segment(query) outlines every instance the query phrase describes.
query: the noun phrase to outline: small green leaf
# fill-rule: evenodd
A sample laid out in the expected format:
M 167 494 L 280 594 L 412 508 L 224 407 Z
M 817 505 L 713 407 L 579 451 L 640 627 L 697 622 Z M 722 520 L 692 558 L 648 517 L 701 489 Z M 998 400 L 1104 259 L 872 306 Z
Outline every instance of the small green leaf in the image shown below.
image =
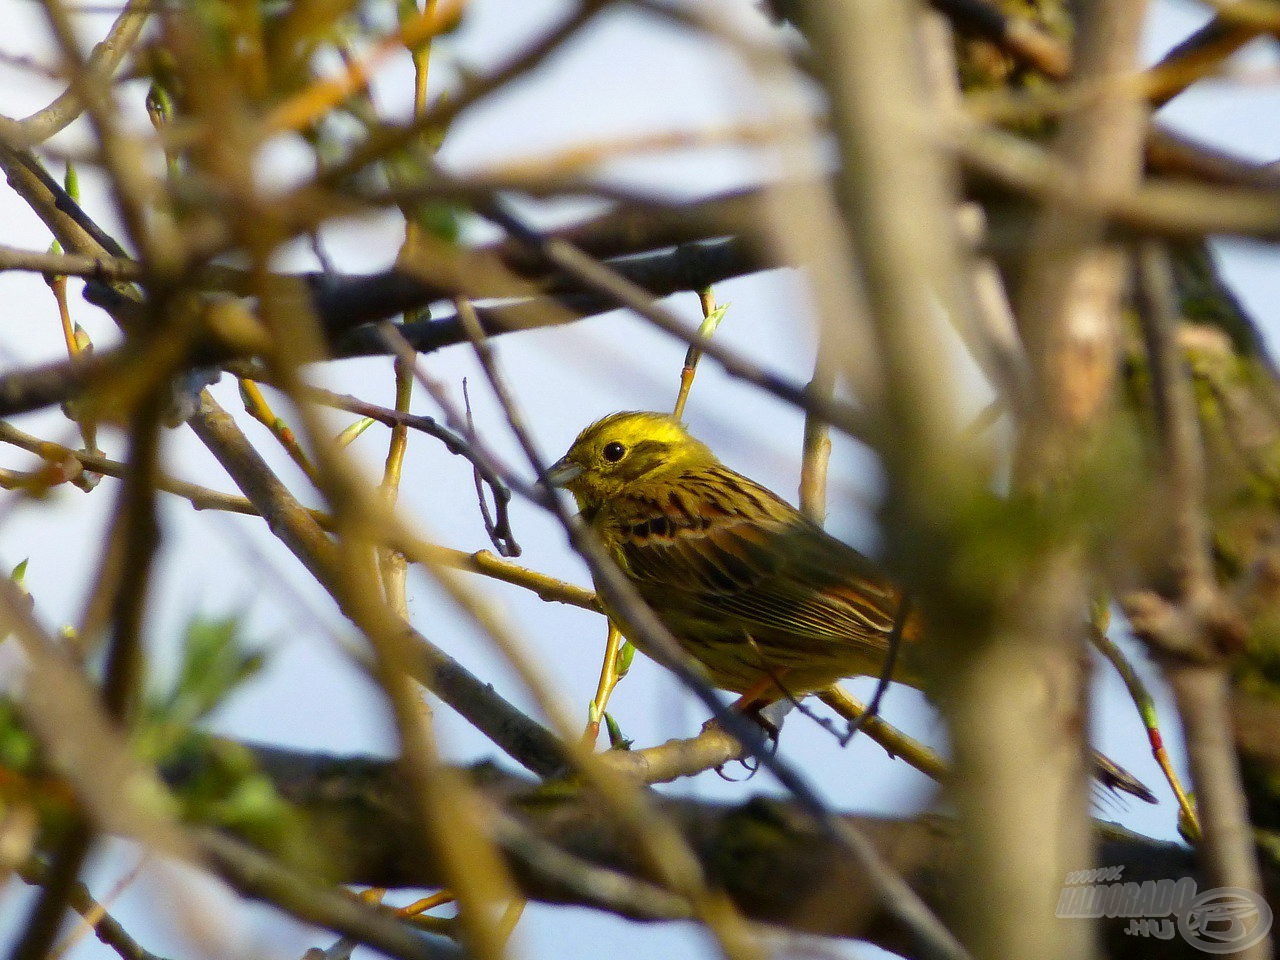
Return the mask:
M 245 650 L 238 617 L 217 619 L 195 619 L 188 625 L 182 666 L 174 694 L 187 705 L 184 712 L 191 721 L 207 715 L 235 688 L 260 670 L 264 662 L 263 654 Z
M 702 321 L 699 328 L 699 335 L 706 338 L 713 336 L 724 317 L 730 305 L 728 302 L 717 307 L 709 314 Z
M 375 422 L 372 418 L 366 417 L 354 422 L 339 433 L 336 439 L 337 446 L 344 448 L 349 445 L 371 426 Z
M 170 692 L 151 698 L 144 721 L 136 733 L 139 748 L 144 755 L 157 762 L 167 759 L 186 737 L 191 726 L 214 710 L 241 684 L 261 669 L 265 660 L 261 652 L 248 650 L 241 634 L 241 624 L 237 617 L 209 619 L 195 618 L 187 626 L 177 676 Z
M 629 750 L 634 742 L 624 736 L 619 725 L 612 715 L 606 712 L 604 717 L 610 742 L 611 749 L 620 750 Z
M 28 557 L 17 564 L 13 569 L 10 576 L 11 580 L 20 587 L 24 586 L 25 578 L 29 561 Z
M 75 201 L 79 203 L 81 197 L 79 186 L 78 173 L 74 163 L 68 160 L 66 164 L 64 179 L 64 187 L 68 195 Z
M 619 648 L 616 659 L 615 668 L 619 680 L 626 676 L 634 660 L 636 650 L 633 644 L 626 640 Z

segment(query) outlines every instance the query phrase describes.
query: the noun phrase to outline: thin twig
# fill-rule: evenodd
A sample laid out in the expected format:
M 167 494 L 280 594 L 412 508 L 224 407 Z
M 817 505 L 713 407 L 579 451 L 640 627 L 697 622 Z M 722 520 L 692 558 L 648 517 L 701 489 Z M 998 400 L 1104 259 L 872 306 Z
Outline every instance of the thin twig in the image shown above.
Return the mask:
M 589 862 L 544 839 L 514 817 L 500 813 L 495 819 L 495 835 L 508 854 L 545 882 L 561 888 L 571 895 L 594 901 L 623 916 L 648 919 L 692 919 L 692 913 L 688 900 L 656 885 Z
M 0 271 L 19 271 L 38 272 L 50 275 L 75 276 L 107 281 L 141 279 L 143 275 L 142 266 L 135 261 L 104 256 L 100 257 L 26 250 L 7 246 L 0 246 Z
M 496 549 L 505 557 L 519 556 L 522 550 L 511 532 L 509 514 L 511 490 L 489 457 L 480 455 L 470 440 L 451 430 L 430 417 L 378 406 L 348 395 L 342 395 L 314 387 L 304 387 L 301 391 L 302 397 L 369 418 L 393 427 L 399 425 L 425 433 L 441 441 L 449 452 L 468 460 L 477 476 L 488 486 L 493 498 L 495 517 L 491 520 L 485 516 L 486 529 Z
M 865 725 L 869 720 L 878 717 L 880 705 L 892 679 L 901 645 L 903 631 L 912 614 L 913 606 L 910 594 L 904 592 L 901 597 L 887 642 L 887 649 L 884 663 L 871 699 L 865 711 L 855 720 L 851 722 L 842 740 L 842 745 L 846 745 Z
M 484 492 L 484 476 L 480 468 L 473 463 L 473 474 L 474 486 L 486 531 L 490 541 L 503 557 L 515 557 L 520 555 L 521 551 L 512 534 L 505 502 L 499 505 L 495 494 L 495 506 L 498 520 L 491 514 Z M 462 389 L 468 428 L 471 433 L 475 432 L 467 380 L 463 378 Z M 510 492 L 504 487 L 509 498 Z
M 488 74 L 470 79 L 465 87 L 450 97 L 439 100 L 433 108 L 423 113 L 403 127 L 379 131 L 342 163 L 323 170 L 317 179 L 321 185 L 341 183 L 364 168 L 411 144 L 431 129 L 444 130 L 463 113 L 493 93 L 534 69 L 584 27 L 608 3 L 601 0 L 584 0 L 576 9 L 509 60 Z
M 74 888 L 79 885 L 78 877 L 90 850 L 96 831 L 82 815 L 78 816 L 52 854 L 50 864 L 46 871 L 39 895 L 22 927 L 23 933 L 10 955 L 11 960 L 45 960 L 58 934 Z
M 110 78 L 124 58 L 131 52 L 149 16 L 156 8 L 152 0 L 129 0 L 108 31 L 106 37 L 95 45 L 82 71 L 87 85 L 106 87 L 110 85 Z M 36 147 L 63 129 L 77 118 L 83 111 L 83 104 L 73 84 L 47 106 L 16 122 L 14 131 L 5 131 L 8 142 L 25 147 Z
M 1032 19 L 1005 12 L 995 4 L 981 0 L 931 0 L 931 5 L 952 20 L 959 31 L 966 34 L 975 34 L 993 42 L 1025 64 L 1034 68 L 1052 79 L 1063 80 L 1068 76 L 1071 60 L 1071 52 L 1060 40 L 1041 27 Z
M 400 960 L 462 960 L 465 954 L 461 947 L 445 939 L 421 934 L 352 897 L 319 886 L 294 874 L 279 864 L 238 841 L 211 831 L 204 831 L 199 834 L 201 852 L 221 876 L 243 895 L 264 900 L 295 918 L 333 930 Z
M 82 916 L 100 942 L 115 951 L 122 960 L 163 960 L 161 958 L 142 947 L 114 917 L 98 902 L 94 900 L 83 883 L 76 882 L 68 890 L 67 903 Z M 17 868 L 18 874 L 28 883 L 45 886 L 49 879 L 49 868 L 37 861 L 31 861 Z
M 164 273 L 180 258 L 183 247 L 171 224 L 148 205 L 149 183 L 142 144 L 137 138 L 123 132 L 122 115 L 113 102 L 113 87 L 108 83 L 96 82 L 91 61 L 83 57 L 71 18 L 62 0 L 43 0 L 41 5 L 69 74 L 69 88 L 86 114 L 95 135 L 102 160 L 108 174 L 108 185 L 127 233 L 149 270 Z M 139 20 L 132 28 L 139 31 L 143 23 Z
M 138 878 L 146 859 L 145 853 L 137 859 L 131 868 L 119 876 L 100 902 L 92 900 L 81 884 L 77 884 L 68 895 L 68 903 L 81 917 L 80 923 L 61 940 L 50 953 L 48 960 L 62 960 L 90 933 L 96 934 L 99 940 L 109 946 L 114 942 L 120 943 L 120 949 L 128 949 L 132 943 L 133 956 L 151 956 L 128 936 L 120 925 L 109 916 L 108 909 Z M 105 927 L 109 931 L 106 939 L 100 931 Z M 129 960 L 129 956 L 123 956 L 123 960 Z
M 582 282 L 615 299 L 618 304 L 633 310 L 665 332 L 695 347 L 721 364 L 725 371 L 805 410 L 813 410 L 831 424 L 857 439 L 867 439 L 870 428 L 862 412 L 848 404 L 815 396 L 805 389 L 748 361 L 733 350 L 716 341 L 689 331 L 680 319 L 652 301 L 650 293 L 561 239 L 543 235 L 529 227 L 497 198 L 481 213 L 508 231 L 512 236 L 541 251 L 543 256 Z

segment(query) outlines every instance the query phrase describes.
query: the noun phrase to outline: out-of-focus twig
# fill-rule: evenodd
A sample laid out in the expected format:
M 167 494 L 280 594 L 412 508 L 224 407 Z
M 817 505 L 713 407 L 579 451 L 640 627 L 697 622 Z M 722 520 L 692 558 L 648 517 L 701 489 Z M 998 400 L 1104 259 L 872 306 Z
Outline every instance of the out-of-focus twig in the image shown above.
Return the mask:
M 365 88 L 375 68 L 390 55 L 406 47 L 412 48 L 433 38 L 456 24 L 462 8 L 460 0 L 452 0 L 445 4 L 429 4 L 426 9 L 404 20 L 393 33 L 377 42 L 363 59 L 353 61 L 339 74 L 315 82 L 275 109 L 264 121 L 269 133 L 277 134 L 283 131 L 299 131 L 313 124 L 350 96 Z
M 39 894 L 22 926 L 22 933 L 11 954 L 12 960 L 45 960 L 61 927 L 74 888 L 80 885 L 78 877 L 90 850 L 95 834 L 95 828 L 78 813 L 77 818 L 51 852 L 49 868 L 45 870 Z
M 490 73 L 470 79 L 464 88 L 448 98 L 443 98 L 430 109 L 402 127 L 379 131 L 341 163 L 325 169 L 318 179 L 321 184 L 341 182 L 363 168 L 408 145 L 429 129 L 445 129 L 464 112 L 491 94 L 536 68 L 588 23 L 607 5 L 608 0 L 584 0 L 559 22 Z
M 1233 20 L 1228 8 L 1169 50 L 1161 60 L 1147 71 L 1148 92 L 1153 110 L 1162 107 L 1199 81 L 1221 69 L 1229 56 L 1250 42 L 1267 29 L 1263 24 Z
M 126 950 L 132 940 L 118 923 L 109 918 L 108 910 L 127 888 L 136 882 L 145 861 L 145 856 L 137 859 L 133 866 L 119 877 L 99 902 L 87 898 L 87 890 L 74 889 L 68 893 L 67 903 L 82 917 L 80 923 L 55 945 L 47 960 L 63 960 L 89 933 L 97 933 L 105 924 L 108 931 L 107 939 L 99 933 L 99 939 L 108 946 L 112 945 L 111 932 L 122 934 L 114 939 Z M 135 955 L 151 956 L 137 944 L 133 943 Z M 84 894 L 85 900 L 81 900 L 76 894 Z M 121 960 L 130 960 L 127 956 Z
M 1139 303 L 1152 378 L 1154 406 L 1164 452 L 1173 546 L 1170 563 L 1177 588 L 1174 621 L 1182 620 L 1189 629 L 1184 637 L 1160 628 L 1158 617 L 1137 615 L 1133 627 L 1161 656 L 1178 706 L 1191 767 L 1202 836 L 1200 853 L 1208 880 L 1214 886 L 1261 891 L 1261 877 L 1232 732 L 1228 670 L 1220 653 L 1219 634 L 1224 620 L 1213 570 L 1209 534 L 1204 514 L 1205 471 L 1194 394 L 1174 332 L 1179 316 L 1168 252 L 1153 241 L 1138 251 Z M 1250 960 L 1264 960 L 1272 955 L 1270 944 L 1265 938 L 1237 954 Z M 1129 604 L 1128 609 L 1135 614 L 1151 604 Z
M 829 426 L 811 410 L 805 412 L 799 492 L 800 511 L 816 523 L 823 524 L 826 514 L 827 474 L 831 450 Z M 833 359 L 826 355 L 826 338 L 821 336 L 813 375 L 806 389 L 808 393 L 830 399 L 834 390 L 835 372 Z
M 69 783 L 83 810 L 99 830 L 133 838 L 162 854 L 189 860 L 191 849 L 186 836 L 167 814 L 164 789 L 152 772 L 133 757 L 82 671 L 61 643 L 53 639 L 35 620 L 29 601 L 8 578 L 0 578 L 0 622 L 18 643 L 27 660 L 28 672 L 23 695 L 16 704 L 27 726 L 41 745 L 45 762 Z
M 613 298 L 620 304 L 636 312 L 662 330 L 692 345 L 721 364 L 725 371 L 805 410 L 813 409 L 831 424 L 857 438 L 865 438 L 869 427 L 861 413 L 846 403 L 816 397 L 797 385 L 757 366 L 716 341 L 687 331 L 682 322 L 668 311 L 653 302 L 649 293 L 559 238 L 543 236 L 527 227 L 503 205 L 496 202 L 482 212 L 516 237 L 541 250 L 544 256 L 584 282 Z
M 1193 838 L 1199 838 L 1201 833 L 1194 805 L 1173 768 L 1172 762 L 1164 745 L 1153 698 L 1141 678 L 1115 642 L 1108 637 L 1102 625 L 1091 623 L 1090 639 L 1094 647 L 1114 667 L 1124 683 L 1146 728 L 1154 759 L 1163 772 L 1179 806 L 1180 812 L 1188 834 Z
M 932 6 L 950 19 L 961 33 L 981 36 L 1005 50 L 1021 61 L 1053 79 L 1064 80 L 1070 71 L 1071 52 L 1060 40 L 1029 18 L 1013 14 L 986 0 L 930 0 Z
M 107 910 L 104 905 L 94 900 L 83 883 L 75 882 L 67 891 L 67 903 L 82 917 L 99 941 L 112 950 L 123 960 L 163 960 L 142 946 Z M 43 886 L 49 882 L 49 870 L 44 864 L 34 860 L 18 867 L 18 873 L 26 882 Z
M 230 418 L 206 392 L 201 399 L 201 417 L 191 424 L 282 541 L 323 584 L 328 585 L 333 575 L 335 560 L 332 547 L 314 518 L 296 501 L 234 425 Z M 493 689 L 414 631 L 414 660 L 408 665 L 415 677 L 512 757 L 535 773 L 550 774 L 563 770 L 563 754 L 554 736 L 497 695 Z
M 244 844 L 207 830 L 199 835 L 200 851 L 218 873 L 243 895 L 265 900 L 298 919 L 339 932 L 399 960 L 462 960 L 465 954 L 461 947 L 447 940 L 419 933 L 354 898 L 307 881 Z
M 153 10 L 152 0 L 130 0 L 113 23 L 104 39 L 95 45 L 81 71 L 86 84 L 108 87 L 115 69 L 132 50 Z M 5 139 L 14 146 L 31 147 L 42 143 L 74 121 L 83 112 L 83 103 L 73 85 L 65 90 L 50 104 L 19 121 L 0 121 L 0 130 L 4 130 Z
M 177 271 L 186 247 L 163 212 L 148 208 L 150 190 L 144 151 L 138 138 L 125 132 L 122 125 L 122 115 L 114 103 L 113 87 L 110 83 L 94 82 L 92 63 L 82 55 L 72 20 L 63 0 L 44 0 L 42 7 L 69 73 L 69 87 L 86 114 L 97 140 L 103 164 L 108 174 L 108 186 L 127 234 L 150 271 L 162 276 Z

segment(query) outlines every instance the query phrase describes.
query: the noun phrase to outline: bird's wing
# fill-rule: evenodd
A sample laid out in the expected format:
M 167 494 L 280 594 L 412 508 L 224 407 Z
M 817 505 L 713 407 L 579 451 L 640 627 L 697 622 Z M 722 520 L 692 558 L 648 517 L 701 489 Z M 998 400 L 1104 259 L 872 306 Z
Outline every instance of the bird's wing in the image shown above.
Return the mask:
M 734 474 L 736 496 L 729 499 L 710 497 L 705 490 L 692 489 L 677 497 L 635 497 L 615 519 L 616 556 L 641 593 L 678 630 L 678 621 L 728 622 L 743 633 L 758 637 L 785 633 L 795 645 L 851 644 L 883 650 L 900 602 L 900 594 L 868 558 L 830 536 L 764 488 Z

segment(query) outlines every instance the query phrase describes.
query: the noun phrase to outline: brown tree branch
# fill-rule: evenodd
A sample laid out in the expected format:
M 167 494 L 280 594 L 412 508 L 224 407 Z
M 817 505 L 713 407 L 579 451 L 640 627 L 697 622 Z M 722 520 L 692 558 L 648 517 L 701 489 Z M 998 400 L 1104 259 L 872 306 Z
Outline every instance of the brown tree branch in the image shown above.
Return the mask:
M 906 956 L 920 956 L 874 894 L 857 864 L 825 839 L 823 831 L 793 804 L 756 798 L 732 805 L 666 797 L 658 801 L 686 835 L 710 876 L 752 920 L 811 934 L 865 939 Z M 403 796 L 404 784 L 392 762 L 358 757 L 330 757 L 262 747 L 254 748 L 264 770 L 284 796 L 312 816 L 346 882 L 399 887 L 433 887 L 441 882 L 440 864 L 411 855 L 404 836 L 416 829 Z M 646 920 L 662 914 L 651 900 L 602 896 L 566 880 L 566 858 L 640 881 L 648 874 L 633 845 L 588 791 L 565 785 L 555 791 L 485 765 L 471 769 L 474 784 L 538 843 L 514 843 L 511 830 L 498 830 L 524 894 L 544 902 L 584 905 Z M 946 911 L 953 905 L 946 892 L 962 857 L 954 823 L 939 817 L 898 820 L 845 815 L 846 822 L 872 838 L 878 850 L 934 909 Z M 1185 846 L 1154 841 L 1098 823 L 1099 863 L 1122 868 L 1122 881 L 1201 879 L 1192 854 Z M 1110 956 L 1119 960 L 1189 959 L 1204 956 L 1185 941 L 1126 936 L 1127 917 L 1098 920 Z M 1278 877 L 1268 877 L 1268 897 L 1275 897 Z M 1087 925 L 1090 921 L 1078 919 L 1061 923 Z M 663 910 L 679 909 L 665 899 Z

